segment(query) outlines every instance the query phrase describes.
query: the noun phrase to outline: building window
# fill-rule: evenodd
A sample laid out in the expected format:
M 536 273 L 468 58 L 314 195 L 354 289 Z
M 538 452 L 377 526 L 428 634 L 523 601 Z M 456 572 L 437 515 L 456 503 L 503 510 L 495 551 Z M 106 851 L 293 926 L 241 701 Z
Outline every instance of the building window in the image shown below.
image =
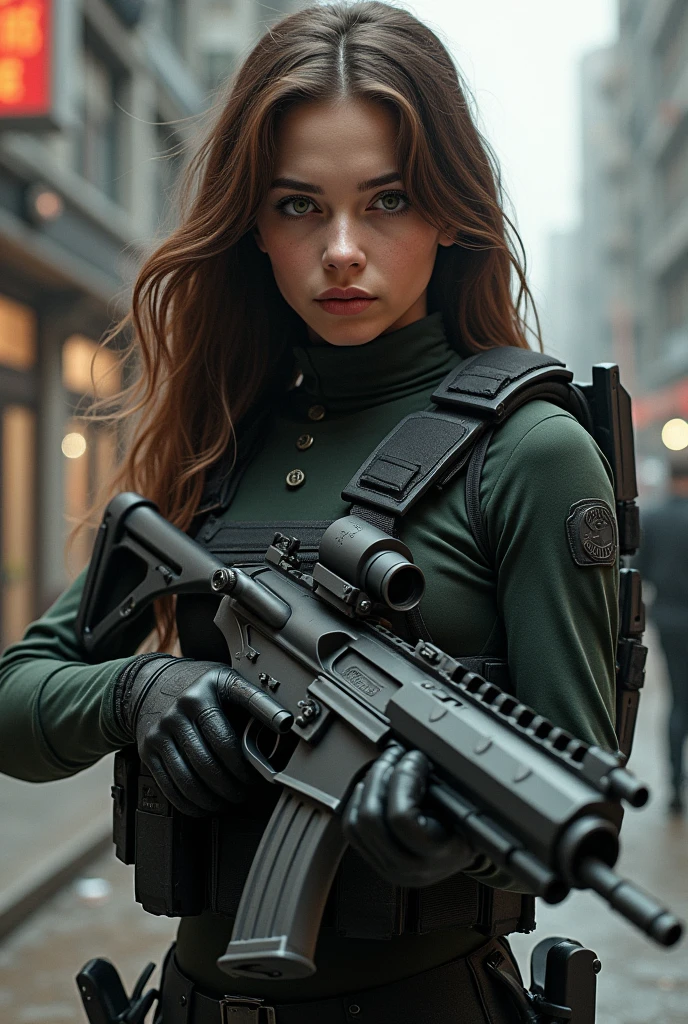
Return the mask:
M 664 212 L 667 217 L 673 215 L 681 204 L 688 199 L 688 118 L 686 118 L 669 151 L 664 158 L 660 167 L 660 175 Z
M 110 478 L 117 461 L 117 429 L 110 424 L 87 421 L 75 416 L 67 422 L 61 444 L 64 461 L 64 507 L 69 530 L 84 516 L 87 509 Z M 80 335 L 73 335 L 65 341 L 62 351 L 62 382 L 74 410 L 94 395 L 99 398 L 111 397 L 121 389 L 121 375 L 117 356 L 91 339 Z M 94 538 L 92 530 L 85 528 L 77 535 L 69 552 L 70 571 L 77 573 L 86 565 L 90 557 Z
M 170 206 L 184 165 L 183 141 L 170 125 L 163 121 L 162 116 L 158 115 L 156 127 L 156 156 L 154 164 L 155 179 L 154 192 L 158 228 L 169 228 L 171 231 L 178 222 L 177 210 Z
M 688 259 L 681 262 L 666 279 L 662 289 L 663 293 L 662 297 L 666 320 L 666 327 L 669 332 L 680 330 L 688 331 Z
M 117 356 L 112 351 L 81 335 L 73 335 L 64 342 L 62 352 L 62 378 L 65 389 L 77 396 L 94 394 L 93 382 L 95 381 L 97 397 L 110 397 L 120 391 L 121 377 Z
M 175 47 L 182 55 L 185 51 L 185 7 L 184 0 L 162 0 L 160 12 L 162 30 Z
M 104 490 L 117 464 L 117 444 L 116 431 L 109 426 L 85 422 L 75 416 L 67 421 L 61 444 L 62 453 L 64 457 L 64 507 L 68 530 L 83 518 L 89 505 Z M 95 530 L 85 527 L 76 536 L 69 550 L 69 570 L 76 575 L 89 561 L 93 547 Z
M 674 5 L 672 15 L 668 18 L 663 36 L 659 44 L 658 51 L 662 83 L 662 95 L 666 97 L 673 89 L 680 75 L 684 71 L 688 57 L 688 4 L 683 0 L 679 0 Z
M 227 81 L 233 72 L 236 64 L 236 56 L 228 50 L 218 52 L 210 52 L 205 55 L 205 75 L 206 85 L 209 91 L 214 91 L 222 87 Z
M 1 457 L 2 576 L 0 590 L 0 607 L 3 647 L 20 639 L 34 616 L 34 540 L 35 522 L 34 467 L 36 463 L 36 419 L 34 411 L 26 406 L 10 404 L 3 406 L 0 423 L 0 430 L 2 438 Z
M 36 315 L 30 308 L 0 295 L 0 365 L 19 370 L 29 370 L 36 365 Z
M 119 96 L 122 76 L 87 36 L 82 56 L 82 67 L 78 77 L 81 92 L 79 97 L 80 119 L 74 130 L 74 164 L 79 174 L 113 200 L 119 199 L 118 176 L 119 131 L 120 119 L 116 104 L 119 100 Z
M 625 31 L 633 33 L 638 26 L 642 17 L 644 0 L 626 0 L 626 2 L 621 4 L 620 13 L 621 22 Z

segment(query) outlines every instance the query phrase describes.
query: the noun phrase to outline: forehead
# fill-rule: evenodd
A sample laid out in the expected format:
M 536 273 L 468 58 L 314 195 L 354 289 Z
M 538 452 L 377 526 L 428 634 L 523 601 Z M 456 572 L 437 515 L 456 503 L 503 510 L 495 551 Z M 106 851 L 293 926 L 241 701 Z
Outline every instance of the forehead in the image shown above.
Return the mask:
M 276 174 L 308 174 L 308 180 L 312 180 L 318 175 L 350 176 L 359 180 L 393 168 L 395 155 L 396 128 L 393 114 L 382 105 L 368 100 L 348 98 L 334 101 L 309 102 L 296 105 L 283 115 L 277 130 Z

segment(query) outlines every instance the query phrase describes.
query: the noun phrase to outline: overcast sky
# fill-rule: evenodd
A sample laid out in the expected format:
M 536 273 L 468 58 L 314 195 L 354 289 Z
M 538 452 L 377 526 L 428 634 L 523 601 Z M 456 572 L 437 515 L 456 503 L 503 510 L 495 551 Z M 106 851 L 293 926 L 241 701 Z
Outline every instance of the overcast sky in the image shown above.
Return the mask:
M 576 0 L 575 4 L 557 0 L 408 0 L 400 3 L 430 25 L 449 46 L 475 94 L 483 129 L 496 150 L 528 255 L 530 280 L 540 301 L 547 276 L 547 237 L 551 231 L 572 225 L 578 217 L 579 146 L 578 61 L 586 51 L 610 43 L 616 35 L 616 0 Z

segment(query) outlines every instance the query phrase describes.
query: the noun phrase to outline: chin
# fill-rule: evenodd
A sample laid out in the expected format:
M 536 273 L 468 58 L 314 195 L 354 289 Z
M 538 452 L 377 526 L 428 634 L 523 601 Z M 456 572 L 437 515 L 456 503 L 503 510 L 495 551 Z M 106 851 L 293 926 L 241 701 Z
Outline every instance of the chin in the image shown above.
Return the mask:
M 364 345 L 376 338 L 387 329 L 387 325 L 378 323 L 372 325 L 361 322 L 357 324 L 351 323 L 343 324 L 309 325 L 310 333 L 328 344 L 338 347 L 350 347 Z
M 369 332 L 361 336 L 341 337 L 327 337 L 320 335 L 325 342 L 337 347 L 351 347 L 365 345 L 378 336 L 378 332 L 372 334 Z

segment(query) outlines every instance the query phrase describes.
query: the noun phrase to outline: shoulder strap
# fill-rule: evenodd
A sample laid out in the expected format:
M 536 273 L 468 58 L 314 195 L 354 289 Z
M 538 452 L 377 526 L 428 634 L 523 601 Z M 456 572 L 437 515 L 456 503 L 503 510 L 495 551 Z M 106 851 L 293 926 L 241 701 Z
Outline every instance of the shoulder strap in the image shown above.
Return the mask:
M 432 395 L 433 408 L 408 415 L 386 436 L 366 460 L 342 492 L 342 498 L 357 507 L 366 506 L 386 517 L 403 517 L 433 485 L 445 486 L 466 463 L 484 436 L 524 403 L 535 398 L 547 400 L 569 409 L 580 419 L 586 403 L 571 385 L 572 375 L 561 362 L 551 357 L 525 349 L 495 348 L 468 358 L 447 375 Z M 482 442 L 486 452 L 489 439 Z M 479 481 L 479 464 L 476 471 Z
M 499 423 L 524 403 L 538 397 L 567 407 L 571 400 L 568 386 L 574 377 L 561 361 L 542 353 L 515 347 L 496 347 L 467 358 L 443 380 L 432 395 L 432 400 L 441 407 L 448 406 Z

